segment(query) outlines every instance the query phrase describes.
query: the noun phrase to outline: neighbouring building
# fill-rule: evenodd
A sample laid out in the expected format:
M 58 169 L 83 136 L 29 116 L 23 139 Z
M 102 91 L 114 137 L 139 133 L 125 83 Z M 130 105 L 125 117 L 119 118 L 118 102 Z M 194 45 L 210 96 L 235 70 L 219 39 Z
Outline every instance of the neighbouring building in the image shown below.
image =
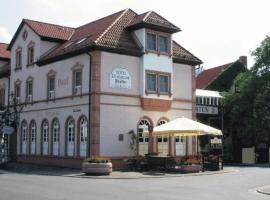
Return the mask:
M 232 160 L 232 139 L 228 131 L 228 127 L 224 129 L 224 121 L 223 117 L 224 113 L 223 99 L 222 92 L 234 92 L 237 90 L 237 86 L 235 85 L 234 81 L 238 74 L 245 71 L 247 68 L 247 56 L 240 56 L 238 60 L 234 62 L 226 64 L 216 67 L 205 70 L 198 69 L 198 74 L 196 78 L 196 107 L 197 119 L 202 122 L 222 130 L 224 133 L 223 141 L 224 145 L 224 152 L 225 160 Z
M 1 110 L 6 106 L 8 105 L 9 83 L 10 71 L 10 52 L 7 50 L 8 44 L 2 43 L 0 43 L 0 110 Z M 8 153 L 8 149 L 9 145 L 8 146 L 9 141 L 7 140 L 10 138 L 6 137 L 2 137 L 2 134 L 0 134 L 0 164 L 6 161 L 6 158 Z M 0 126 L 1 129 L 3 127 L 1 123 Z
M 179 28 L 156 13 L 152 11 L 140 15 L 129 9 L 127 9 L 76 28 L 68 27 L 31 20 L 23 19 L 9 45 L 8 49 L 11 53 L 10 90 L 15 96 L 18 102 L 28 102 L 20 117 L 20 126 L 17 136 L 17 161 L 24 162 L 79 167 L 83 157 L 96 155 L 109 156 L 113 161 L 115 166 L 119 166 L 124 158 L 134 155 L 134 151 L 130 148 L 131 139 L 127 133 L 134 131 L 139 136 L 139 148 L 138 153 L 142 155 L 148 152 L 148 136 L 141 131 L 150 125 L 156 126 L 182 116 L 190 118 L 196 118 L 195 107 L 195 67 L 203 62 L 173 40 L 173 34 L 179 32 Z M 183 156 L 197 154 L 197 137 L 169 138 L 156 138 L 157 151 L 164 155 Z
M 9 84 L 10 70 L 10 51 L 7 50 L 8 44 L 2 43 L 0 43 L 0 107 L 6 106 L 8 103 Z

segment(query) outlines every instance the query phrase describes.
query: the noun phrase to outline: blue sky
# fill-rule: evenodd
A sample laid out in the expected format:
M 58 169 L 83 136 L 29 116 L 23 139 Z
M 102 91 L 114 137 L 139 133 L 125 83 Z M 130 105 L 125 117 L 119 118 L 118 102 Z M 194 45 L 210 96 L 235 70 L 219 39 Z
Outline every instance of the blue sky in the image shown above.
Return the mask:
M 96 1 L 86 0 L 1 0 L 0 25 L 0 42 L 9 42 L 17 29 L 22 19 L 25 18 L 75 27 L 124 9 L 130 8 L 139 14 L 151 10 L 155 11 L 182 29 L 182 32 L 175 34 L 174 39 L 202 60 L 204 68 L 208 68 L 234 61 L 241 55 L 247 55 L 250 67 L 254 62 L 250 56 L 250 52 L 255 49 L 266 36 L 270 34 L 270 16 L 269 12 L 270 4 L 270 0 L 168 0 L 100 0 Z

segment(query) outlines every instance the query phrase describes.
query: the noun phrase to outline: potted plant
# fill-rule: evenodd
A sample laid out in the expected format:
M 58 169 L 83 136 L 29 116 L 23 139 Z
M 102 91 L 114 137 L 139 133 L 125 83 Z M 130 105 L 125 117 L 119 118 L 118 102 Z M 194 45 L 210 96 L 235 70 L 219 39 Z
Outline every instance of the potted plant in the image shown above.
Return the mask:
M 110 159 L 106 157 L 99 157 L 94 156 L 96 157 L 91 157 L 84 159 L 84 161 L 82 163 L 82 172 L 88 174 L 104 174 L 109 175 L 112 171 L 112 164 Z

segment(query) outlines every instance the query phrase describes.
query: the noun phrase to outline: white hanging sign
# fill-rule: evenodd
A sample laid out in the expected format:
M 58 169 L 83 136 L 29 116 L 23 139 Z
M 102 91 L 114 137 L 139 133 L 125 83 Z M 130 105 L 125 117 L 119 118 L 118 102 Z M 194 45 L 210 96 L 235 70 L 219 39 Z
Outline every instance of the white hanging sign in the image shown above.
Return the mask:
M 110 77 L 110 87 L 113 88 L 120 88 L 131 89 L 131 77 L 128 70 L 127 70 L 123 68 L 116 68 L 111 72 Z

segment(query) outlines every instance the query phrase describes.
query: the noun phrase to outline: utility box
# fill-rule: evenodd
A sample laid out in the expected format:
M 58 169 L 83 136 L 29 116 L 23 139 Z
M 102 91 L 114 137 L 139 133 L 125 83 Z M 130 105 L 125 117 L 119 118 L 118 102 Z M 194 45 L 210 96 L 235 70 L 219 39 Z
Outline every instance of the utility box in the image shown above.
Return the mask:
M 242 148 L 242 163 L 245 164 L 255 164 L 256 161 L 255 156 L 255 147 L 250 147 L 252 148 Z

